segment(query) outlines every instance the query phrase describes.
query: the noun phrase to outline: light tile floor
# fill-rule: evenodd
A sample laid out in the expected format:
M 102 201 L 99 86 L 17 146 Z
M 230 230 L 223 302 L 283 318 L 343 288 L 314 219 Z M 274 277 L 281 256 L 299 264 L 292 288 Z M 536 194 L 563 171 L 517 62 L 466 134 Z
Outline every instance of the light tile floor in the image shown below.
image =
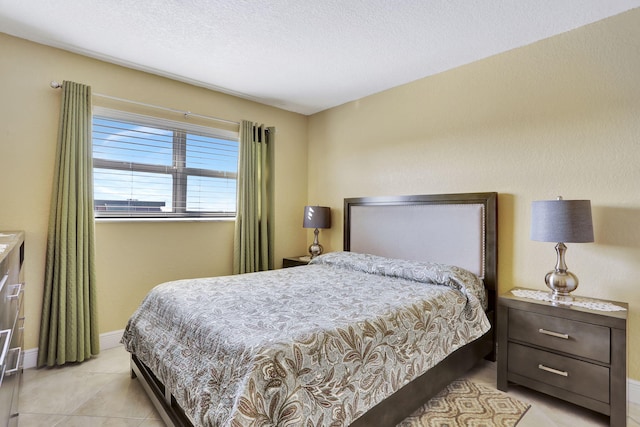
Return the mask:
M 138 381 L 130 378 L 128 353 L 121 347 L 101 351 L 98 357 L 81 364 L 51 369 L 25 369 L 20 405 L 19 427 L 47 427 L 51 426 L 78 427 L 158 427 L 165 426 L 157 412 L 146 396 Z M 575 427 L 608 426 L 608 418 L 601 415 L 518 386 L 510 386 L 509 394 L 532 405 L 517 427 L 537 427 L 542 426 Z M 482 362 L 465 376 L 477 383 L 496 388 L 496 363 Z M 630 405 L 627 426 L 640 427 L 640 405 Z
M 139 382 L 131 379 L 128 353 L 120 346 L 107 350 L 103 350 L 99 356 L 83 363 L 53 369 L 26 369 L 24 373 L 19 405 L 20 410 L 19 427 L 47 427 L 51 426 L 78 427 L 163 427 L 164 423 L 147 397 Z

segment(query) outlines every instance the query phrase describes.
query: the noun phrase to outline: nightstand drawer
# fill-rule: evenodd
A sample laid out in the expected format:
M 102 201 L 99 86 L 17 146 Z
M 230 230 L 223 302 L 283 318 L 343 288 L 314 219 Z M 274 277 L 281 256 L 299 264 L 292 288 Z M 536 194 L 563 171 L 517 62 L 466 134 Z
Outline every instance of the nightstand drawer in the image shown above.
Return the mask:
M 509 310 L 509 340 L 515 340 L 590 359 L 610 364 L 610 329 L 607 327 L 545 315 L 514 309 Z
M 532 348 L 509 342 L 508 355 L 508 371 L 522 376 L 606 403 L 609 403 L 609 368 Z

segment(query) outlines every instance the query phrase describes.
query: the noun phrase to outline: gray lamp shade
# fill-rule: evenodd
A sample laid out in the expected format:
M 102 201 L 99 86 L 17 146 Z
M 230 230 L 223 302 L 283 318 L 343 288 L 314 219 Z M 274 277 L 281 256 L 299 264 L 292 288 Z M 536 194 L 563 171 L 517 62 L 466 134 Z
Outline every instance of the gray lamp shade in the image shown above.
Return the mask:
M 317 206 L 305 206 L 304 213 L 303 228 L 319 228 L 323 229 L 331 227 L 331 216 L 329 207 Z
M 561 200 L 532 201 L 531 235 L 531 240 L 547 242 L 580 243 L 593 242 L 594 238 L 590 200 Z

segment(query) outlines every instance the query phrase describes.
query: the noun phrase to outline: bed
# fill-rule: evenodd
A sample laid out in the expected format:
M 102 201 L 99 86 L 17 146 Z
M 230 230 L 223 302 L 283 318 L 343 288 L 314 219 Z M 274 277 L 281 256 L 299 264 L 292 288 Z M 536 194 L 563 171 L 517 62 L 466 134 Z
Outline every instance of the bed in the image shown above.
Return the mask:
M 494 321 L 497 265 L 497 193 L 458 194 L 344 199 L 344 251 L 325 254 L 313 260 L 308 266 L 219 278 L 190 279 L 162 284 L 153 289 L 130 319 L 122 339 L 131 356 L 132 376 L 138 378 L 168 426 L 215 425 L 394 426 L 483 358 L 494 359 L 495 345 Z

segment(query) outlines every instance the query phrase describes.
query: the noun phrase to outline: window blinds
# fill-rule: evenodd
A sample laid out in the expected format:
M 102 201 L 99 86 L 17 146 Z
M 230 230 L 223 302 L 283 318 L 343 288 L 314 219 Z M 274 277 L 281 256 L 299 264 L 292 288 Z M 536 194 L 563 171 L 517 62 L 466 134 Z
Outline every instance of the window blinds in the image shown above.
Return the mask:
M 235 216 L 238 153 L 238 133 L 186 123 L 171 121 L 112 110 L 101 109 L 93 114 L 94 207 L 97 217 L 181 217 L 204 216 Z

